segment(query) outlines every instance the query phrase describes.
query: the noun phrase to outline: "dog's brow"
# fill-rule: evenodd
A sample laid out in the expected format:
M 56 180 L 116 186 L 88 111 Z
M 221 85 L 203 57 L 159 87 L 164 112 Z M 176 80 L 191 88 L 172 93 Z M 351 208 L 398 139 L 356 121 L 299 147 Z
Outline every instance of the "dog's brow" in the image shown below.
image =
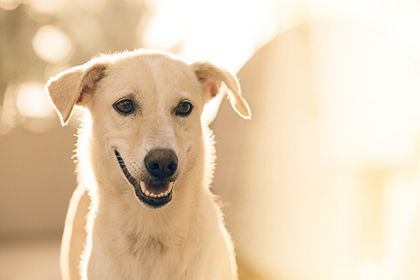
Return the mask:
M 191 93 L 186 91 L 181 91 L 178 98 L 179 102 L 180 101 L 188 99 L 186 100 L 192 100 L 193 97 Z
M 118 98 L 121 99 L 127 98 L 136 100 L 136 98 L 134 94 L 132 92 L 134 91 L 130 91 L 130 93 L 128 93 L 124 94 L 122 97 Z

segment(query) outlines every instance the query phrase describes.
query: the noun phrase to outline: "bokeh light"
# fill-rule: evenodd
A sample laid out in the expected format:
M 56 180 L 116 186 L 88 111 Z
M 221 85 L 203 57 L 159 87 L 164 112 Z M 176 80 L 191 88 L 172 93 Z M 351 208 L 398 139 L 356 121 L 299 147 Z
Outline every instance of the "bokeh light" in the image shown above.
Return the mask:
M 51 63 L 57 63 L 62 62 L 70 58 L 73 48 L 71 41 L 66 34 L 56 27 L 51 25 L 46 25 L 39 28 L 34 36 L 32 43 L 33 48 L 36 54 L 41 58 Z
M 12 10 L 16 9 L 19 5 L 21 1 L 22 0 L 0 0 L 0 8 L 6 10 Z
M 51 116 L 53 112 L 53 109 L 47 96 L 44 89 L 44 84 L 37 82 L 25 82 L 17 87 L 16 97 L 17 107 L 20 114 L 25 117 L 34 118 L 45 118 Z
M 28 3 L 34 11 L 35 11 L 39 13 L 52 14 L 57 13 L 63 10 L 66 4 L 70 4 L 67 1 L 63 0 L 29 0 Z

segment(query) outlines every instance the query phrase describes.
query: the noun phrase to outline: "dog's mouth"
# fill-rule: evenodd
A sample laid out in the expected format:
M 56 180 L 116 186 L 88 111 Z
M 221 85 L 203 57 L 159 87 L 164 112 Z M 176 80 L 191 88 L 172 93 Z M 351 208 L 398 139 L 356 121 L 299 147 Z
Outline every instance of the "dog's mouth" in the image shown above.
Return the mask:
M 168 203 L 172 200 L 173 189 L 174 179 L 170 180 L 155 180 L 149 179 L 141 180 L 140 183 L 132 176 L 127 167 L 122 157 L 118 151 L 114 149 L 114 152 L 120 167 L 122 170 L 126 178 L 134 188 L 136 195 L 140 201 L 151 207 L 156 208 L 163 206 Z

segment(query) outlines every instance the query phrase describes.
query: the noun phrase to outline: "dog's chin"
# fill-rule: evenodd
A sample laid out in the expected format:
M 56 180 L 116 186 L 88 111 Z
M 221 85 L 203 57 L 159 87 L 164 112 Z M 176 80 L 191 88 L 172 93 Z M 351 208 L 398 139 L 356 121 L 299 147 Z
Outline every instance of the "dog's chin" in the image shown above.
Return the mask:
M 162 207 L 168 203 L 172 200 L 173 193 L 173 189 L 174 181 L 153 180 L 143 181 L 138 182 L 131 174 L 127 168 L 123 159 L 116 149 L 114 152 L 120 166 L 126 178 L 129 182 L 134 188 L 137 198 L 148 206 L 154 208 Z

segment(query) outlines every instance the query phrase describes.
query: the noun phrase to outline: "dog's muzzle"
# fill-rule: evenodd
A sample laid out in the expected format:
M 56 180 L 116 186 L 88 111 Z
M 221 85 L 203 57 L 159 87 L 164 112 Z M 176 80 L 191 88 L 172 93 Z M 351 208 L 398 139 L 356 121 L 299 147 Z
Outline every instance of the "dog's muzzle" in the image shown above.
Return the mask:
M 146 168 L 149 174 L 141 178 L 140 182 L 133 177 L 129 171 L 122 157 L 118 151 L 114 150 L 115 155 L 125 177 L 134 188 L 136 196 L 143 202 L 150 207 L 157 208 L 163 206 L 172 200 L 173 192 L 173 185 L 176 178 L 175 174 L 177 169 L 178 159 L 173 151 L 165 149 L 154 149 L 147 154 L 144 161 Z

